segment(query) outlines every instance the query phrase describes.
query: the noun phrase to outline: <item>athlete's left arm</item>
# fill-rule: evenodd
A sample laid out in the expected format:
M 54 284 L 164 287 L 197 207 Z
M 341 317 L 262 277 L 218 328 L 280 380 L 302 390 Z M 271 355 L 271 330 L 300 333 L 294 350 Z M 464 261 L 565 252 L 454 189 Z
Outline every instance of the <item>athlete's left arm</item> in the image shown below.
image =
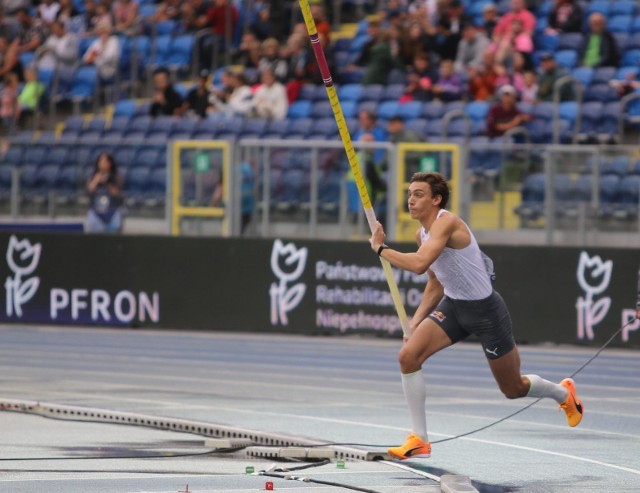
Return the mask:
M 449 214 L 445 214 L 432 223 L 430 230 L 430 235 L 429 239 L 421 244 L 417 252 L 411 253 L 403 253 L 390 248 L 383 249 L 380 256 L 387 260 L 396 267 L 419 274 L 425 273 L 441 253 L 449 240 L 454 230 L 455 223 L 453 217 Z M 384 242 L 385 235 L 381 224 L 378 223 L 371 240 L 372 249 L 377 252 L 379 248 Z

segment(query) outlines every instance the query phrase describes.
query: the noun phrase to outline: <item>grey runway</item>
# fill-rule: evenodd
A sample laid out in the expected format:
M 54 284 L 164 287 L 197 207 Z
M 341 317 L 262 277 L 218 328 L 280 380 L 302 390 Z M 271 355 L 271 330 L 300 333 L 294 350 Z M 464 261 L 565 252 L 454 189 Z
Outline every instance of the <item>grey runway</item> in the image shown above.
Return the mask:
M 329 442 L 354 442 L 385 446 L 402 442 L 409 427 L 396 358 L 399 341 L 365 337 L 333 338 L 247 334 L 5 326 L 0 329 L 0 397 L 85 406 L 196 420 L 307 437 Z M 578 428 L 569 428 L 554 402 L 544 401 L 503 423 L 471 436 L 434 444 L 432 458 L 401 463 L 437 475 L 447 472 L 470 476 L 482 491 L 565 492 L 640 491 L 640 351 L 608 349 L 576 377 L 577 389 L 586 406 L 585 418 Z M 257 468 L 270 465 L 240 456 L 149 459 L 138 456 L 147 453 L 204 451 L 197 436 L 126 426 L 60 421 L 12 413 L 1 413 L 0 426 L 3 446 L 0 450 L 0 491 L 82 492 L 177 491 L 189 482 L 191 491 L 260 491 L 266 479 L 242 474 L 246 464 L 253 463 Z M 433 442 L 484 426 L 525 406 L 530 400 L 506 400 L 496 387 L 479 345 L 467 342 L 439 353 L 425 365 L 429 432 Z M 349 462 L 343 471 L 330 464 L 304 473 L 311 477 L 347 483 L 379 491 L 436 491 L 433 480 L 386 464 Z M 594 353 L 594 349 L 567 347 L 524 347 L 520 347 L 524 373 L 537 373 L 556 382 L 570 374 Z M 134 454 L 136 458 L 111 460 L 7 461 L 3 459 L 105 454 Z M 342 490 L 275 480 L 276 489 L 322 492 Z

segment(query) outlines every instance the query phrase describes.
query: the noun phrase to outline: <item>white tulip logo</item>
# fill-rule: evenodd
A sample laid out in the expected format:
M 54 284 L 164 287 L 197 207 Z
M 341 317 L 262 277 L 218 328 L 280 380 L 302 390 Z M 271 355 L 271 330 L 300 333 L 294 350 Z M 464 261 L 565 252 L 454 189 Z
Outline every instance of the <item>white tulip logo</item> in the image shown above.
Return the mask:
M 577 336 L 580 341 L 586 337 L 589 341 L 594 339 L 594 333 L 593 328 L 602 321 L 607 314 L 611 304 L 611 297 L 604 297 L 594 302 L 594 297 L 605 291 L 608 287 L 611 279 L 613 264 L 611 260 L 604 261 L 598 256 L 590 257 L 587 253 L 583 251 L 580 256 L 577 273 L 577 279 L 579 284 L 585 295 L 579 297 L 576 304 L 578 319 L 578 331 Z
M 33 277 L 29 279 L 24 279 L 34 272 L 39 263 L 41 251 L 41 244 L 32 244 L 26 239 L 19 241 L 13 234 L 10 238 L 6 254 L 7 265 L 13 273 L 13 277 L 7 277 L 5 282 L 6 298 L 6 313 L 9 318 L 15 314 L 18 318 L 23 316 L 22 306 L 30 300 L 35 294 L 40 285 L 40 281 L 39 277 Z
M 271 301 L 271 324 L 275 326 L 279 323 L 284 326 L 288 325 L 288 313 L 296 307 L 302 300 L 306 292 L 306 285 L 302 282 L 289 287 L 287 283 L 295 281 L 301 276 L 305 268 L 308 255 L 308 249 L 303 247 L 299 249 L 292 243 L 284 244 L 281 240 L 275 239 L 271 255 L 271 268 L 278 281 L 271 284 L 269 293 Z M 286 271 L 283 266 L 287 267 Z

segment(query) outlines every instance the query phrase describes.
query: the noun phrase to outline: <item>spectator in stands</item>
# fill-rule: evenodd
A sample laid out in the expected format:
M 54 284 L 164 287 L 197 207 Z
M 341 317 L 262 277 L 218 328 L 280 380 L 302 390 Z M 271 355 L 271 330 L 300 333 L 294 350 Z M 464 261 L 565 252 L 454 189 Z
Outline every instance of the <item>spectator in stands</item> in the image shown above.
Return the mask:
M 583 44 L 580 50 L 579 60 L 583 66 L 594 67 L 617 67 L 620 60 L 619 50 L 615 38 L 607 29 L 607 22 L 605 16 L 598 12 L 593 12 L 589 18 L 589 25 L 591 33 L 584 33 Z
M 353 134 L 353 141 L 360 141 L 383 142 L 387 141 L 387 134 L 385 129 L 378 125 L 376 115 L 371 111 L 367 110 L 363 110 L 358 113 L 359 130 Z M 372 162 L 379 163 L 385 159 L 385 152 L 381 149 L 373 151 Z
M 522 125 L 523 123 L 532 120 L 531 116 L 520 111 L 516 104 L 517 91 L 512 85 L 505 85 L 500 88 L 499 93 L 499 101 L 494 104 L 490 109 L 487 116 L 487 135 L 491 138 L 502 136 L 508 131 Z
M 184 114 L 186 107 L 181 97 L 170 82 L 168 69 L 163 68 L 155 70 L 154 77 L 154 86 L 155 90 L 150 109 L 151 116 L 155 117 L 163 115 L 172 116 L 181 116 Z
M 260 42 L 254 32 L 245 32 L 242 37 L 240 44 L 234 58 L 234 64 L 241 65 L 245 68 L 257 69 L 258 68 L 261 55 L 261 47 Z
M 254 33 L 259 40 L 262 41 L 274 36 L 274 32 L 271 17 L 271 12 L 270 5 L 266 2 L 257 2 L 255 6 L 255 17 L 250 21 L 249 28 L 250 32 Z
M 98 22 L 97 8 L 96 3 L 92 0 L 85 0 L 84 5 L 84 11 L 82 14 L 83 28 L 83 32 L 87 35 L 92 34 Z
M 95 8 L 95 12 L 91 20 L 91 29 L 86 32 L 86 34 L 91 36 L 98 35 L 98 30 L 100 26 L 106 25 L 113 26 L 113 18 L 111 14 L 110 5 L 108 0 L 101 0 L 96 4 Z
M 239 13 L 237 9 L 230 0 L 215 0 L 213 6 L 207 11 L 208 27 L 210 27 L 215 35 L 223 39 L 225 38 L 228 29 L 229 34 L 233 33 L 239 18 Z M 227 27 L 227 10 L 229 10 L 229 17 L 231 20 L 231 24 Z
M 50 25 L 56 18 L 59 11 L 60 7 L 59 3 L 52 0 L 42 0 L 42 2 L 37 6 L 36 11 L 36 18 L 40 22 L 46 27 L 50 26 Z
M 308 44 L 307 37 L 297 33 L 292 33 L 288 39 L 284 53 L 286 56 L 289 72 L 286 79 L 287 80 L 286 87 L 290 103 L 296 100 L 302 86 L 306 81 L 308 76 L 307 69 L 309 62 L 308 57 L 313 54 L 308 52 L 307 47 Z
M 636 305 L 636 319 L 640 319 L 640 271 L 639 269 L 638 274 L 637 294 Z
M 425 140 L 422 139 L 412 131 L 405 128 L 405 121 L 400 117 L 396 116 L 389 119 L 387 123 L 387 137 L 388 141 L 394 144 L 405 142 L 421 142 Z
M 365 45 L 359 57 L 355 62 L 356 66 L 365 67 L 365 71 L 363 79 L 363 84 L 386 84 L 389 72 L 395 68 L 403 68 L 401 62 L 392 55 L 389 40 L 389 35 L 387 31 L 383 29 L 379 19 L 374 19 L 369 22 L 367 29 L 370 39 Z
M 116 75 L 120 58 L 120 45 L 118 37 L 112 34 L 112 29 L 110 24 L 102 24 L 96 27 L 99 36 L 89 47 L 83 58 L 83 62 L 90 65 L 95 65 L 98 71 L 99 76 L 102 82 L 112 82 Z
M 204 70 L 199 73 L 195 87 L 191 89 L 187 95 L 187 101 L 188 111 L 202 118 L 206 117 L 209 110 L 213 108 L 210 102 L 210 92 L 207 86 L 209 75 L 209 71 Z
M 525 0 L 511 0 L 511 10 L 501 17 L 494 30 L 493 34 L 493 38 L 496 43 L 499 43 L 503 36 L 508 36 L 512 29 L 514 20 L 518 20 L 521 22 L 522 32 L 531 37 L 534 35 L 536 23 L 536 18 L 530 11 L 525 8 Z
M 323 34 L 330 42 L 331 34 L 331 25 L 327 19 L 326 19 L 324 6 L 322 4 L 321 0 L 314 0 L 311 4 L 310 8 L 313 19 L 315 22 L 318 33 Z
M 521 20 L 514 17 L 510 31 L 501 37 L 496 47 L 496 61 L 499 63 L 510 65 L 515 52 L 525 53 L 529 54 L 533 52 L 533 41 L 531 35 L 524 31 Z
M 511 69 L 511 83 L 521 94 L 525 84 L 524 81 L 524 74 L 529 71 L 534 71 L 535 68 L 530 54 L 516 51 L 513 55 Z
M 180 0 L 163 0 L 158 6 L 154 18 L 155 22 L 174 21 L 178 22 L 181 19 L 182 11 L 180 3 Z
M 10 21 L 6 21 L 3 8 L 0 4 L 0 38 L 4 38 L 10 43 L 12 42 L 15 34 L 14 29 L 13 23 Z
M 67 32 L 64 25 L 60 20 L 56 20 L 51 25 L 51 34 L 45 42 L 40 51 L 41 57 L 38 62 L 38 67 L 46 69 L 56 69 L 59 83 L 62 90 L 67 90 L 73 78 L 75 68 L 78 58 L 78 40 L 75 34 Z
M 261 118 L 279 120 L 286 118 L 288 109 L 288 99 L 285 87 L 277 79 L 274 71 L 270 68 L 265 68 L 260 72 L 261 84 L 255 93 L 253 99 L 255 115 Z
M 0 117 L 2 121 L 3 130 L 6 135 L 13 135 L 14 131 L 15 131 L 16 119 L 18 115 L 18 80 L 15 73 L 9 72 L 4 77 L 4 84 L 0 93 Z
M 445 12 L 440 18 L 438 25 L 438 32 L 442 40 L 439 45 L 438 49 L 441 59 L 446 60 L 455 60 L 457 52 L 458 45 L 461 39 L 464 26 L 473 22 L 464 12 L 464 6 L 460 0 L 450 0 Z
M 223 82 L 224 86 L 222 90 L 215 88 L 211 89 L 211 101 L 214 107 L 215 111 L 225 112 L 232 115 L 249 116 L 253 110 L 254 105 L 253 98 L 253 93 L 245 78 L 244 74 L 239 72 L 237 73 L 231 70 L 226 70 L 223 75 Z
M 207 12 L 211 6 L 209 2 L 205 0 L 189 0 L 191 1 L 184 2 L 181 7 L 182 11 L 181 16 L 182 30 L 187 33 L 194 33 L 206 27 L 208 22 L 207 16 Z
M 259 73 L 269 68 L 273 72 L 278 80 L 283 83 L 286 81 L 289 74 L 289 69 L 287 61 L 284 57 L 281 56 L 279 42 L 274 38 L 269 38 L 261 43 L 261 55 L 258 66 Z
M 123 226 L 122 195 L 123 181 L 118 172 L 116 162 L 109 153 L 100 153 L 92 175 L 87 182 L 86 187 L 90 200 L 90 207 L 88 212 L 86 228 L 89 233 L 120 233 Z
M 44 42 L 46 38 L 46 34 L 43 27 L 38 23 L 35 22 L 28 10 L 23 8 L 18 10 L 16 14 L 16 19 L 18 22 L 19 27 L 18 36 L 13 42 L 17 50 L 18 54 L 25 52 L 37 50 Z
M 614 79 L 609 82 L 609 86 L 613 88 L 616 92 L 619 97 L 622 97 L 635 91 L 640 89 L 640 81 L 636 80 L 636 76 L 633 72 L 629 72 L 624 79 Z
M 403 36 L 401 37 L 399 57 L 402 64 L 408 67 L 412 65 L 418 53 L 430 53 L 435 51 L 436 43 L 435 30 L 433 35 L 429 35 L 418 22 L 412 21 L 409 25 L 403 32 Z
M 462 34 L 462 38 L 458 47 L 454 68 L 456 72 L 462 73 L 470 68 L 475 69 L 481 67 L 484 53 L 490 45 L 490 42 L 483 32 L 479 31 L 477 27 L 471 23 L 465 25 Z
M 83 21 L 80 12 L 75 7 L 72 0 L 60 0 L 60 9 L 57 14 L 56 20 L 60 21 L 64 26 L 67 31 L 76 34 L 76 35 L 84 31 Z
M 503 67 L 495 63 L 493 51 L 488 50 L 483 56 L 483 65 L 477 69 L 470 68 L 468 72 L 469 88 L 469 93 L 473 100 L 480 101 L 485 101 L 490 99 L 494 94 L 502 78 Z
M 409 6 L 408 10 L 410 17 L 420 23 L 428 33 L 429 27 L 435 25 L 439 16 L 439 4 L 438 0 L 413 0 Z
M 560 78 L 568 74 L 564 68 L 558 66 L 552 53 L 543 53 L 540 57 L 540 63 L 541 73 L 539 78 L 538 101 L 553 101 L 553 94 L 555 82 Z M 573 99 L 573 90 L 571 84 L 565 84 L 561 90 L 560 99 L 563 101 Z
M 28 9 L 31 5 L 31 0 L 3 0 L 2 5 L 5 12 L 8 16 L 12 16 L 17 14 L 20 9 Z
M 582 27 L 583 15 L 582 9 L 576 0 L 555 0 L 553 8 L 548 17 L 548 26 L 545 30 L 545 34 L 576 33 L 581 32 Z
M 519 89 L 520 97 L 520 101 L 524 103 L 533 104 L 538 101 L 538 93 L 539 87 L 537 81 L 538 77 L 534 70 L 524 71 L 523 78 L 523 84 Z
M 441 61 L 439 71 L 438 82 L 433 86 L 432 91 L 435 99 L 442 101 L 453 101 L 461 99 L 464 91 L 462 78 L 453 70 L 453 60 L 446 59 Z
M 139 10 L 137 2 L 130 0 L 116 0 L 113 4 L 112 9 L 112 13 L 114 20 L 116 31 L 125 33 L 128 35 L 133 35 L 137 33 L 139 25 L 138 24 L 138 14 Z
M 482 28 L 486 36 L 490 39 L 492 39 L 495 28 L 499 20 L 498 11 L 496 5 L 492 3 L 487 3 L 489 4 L 485 4 L 482 10 Z
M 4 77 L 7 73 L 15 73 L 18 78 L 19 82 L 24 81 L 24 76 L 23 67 L 19 57 L 18 47 L 16 42 L 9 44 L 5 38 L 0 38 L 0 77 Z
M 434 83 L 438 81 L 438 74 L 431 66 L 429 56 L 425 53 L 418 53 L 415 58 L 413 65 L 409 70 L 407 76 L 407 84 L 405 87 L 404 94 L 399 102 L 412 101 L 429 101 L 432 97 L 432 91 Z
M 35 114 L 38 110 L 41 99 L 45 92 L 45 88 L 43 84 L 37 80 L 37 73 L 35 69 L 31 67 L 24 71 L 26 81 L 18 97 L 18 112 L 16 119 L 18 125 L 24 121 L 24 118 Z

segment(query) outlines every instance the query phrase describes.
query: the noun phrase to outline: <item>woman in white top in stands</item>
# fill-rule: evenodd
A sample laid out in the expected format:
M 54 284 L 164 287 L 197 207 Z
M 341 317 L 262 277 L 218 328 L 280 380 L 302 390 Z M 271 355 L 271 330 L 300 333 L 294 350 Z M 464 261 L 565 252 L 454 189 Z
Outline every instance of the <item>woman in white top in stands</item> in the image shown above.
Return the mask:
M 117 36 L 112 36 L 112 26 L 106 22 L 98 25 L 96 29 L 99 36 L 90 46 L 83 58 L 83 62 L 87 64 L 92 64 L 97 67 L 100 78 L 104 81 L 109 81 L 113 80 L 117 72 L 120 56 L 120 48 L 119 41 Z
M 288 97 L 284 85 L 277 81 L 273 70 L 267 68 L 261 71 L 261 80 L 262 84 L 257 90 L 254 95 L 254 113 L 259 117 L 269 119 L 285 119 L 288 109 Z

